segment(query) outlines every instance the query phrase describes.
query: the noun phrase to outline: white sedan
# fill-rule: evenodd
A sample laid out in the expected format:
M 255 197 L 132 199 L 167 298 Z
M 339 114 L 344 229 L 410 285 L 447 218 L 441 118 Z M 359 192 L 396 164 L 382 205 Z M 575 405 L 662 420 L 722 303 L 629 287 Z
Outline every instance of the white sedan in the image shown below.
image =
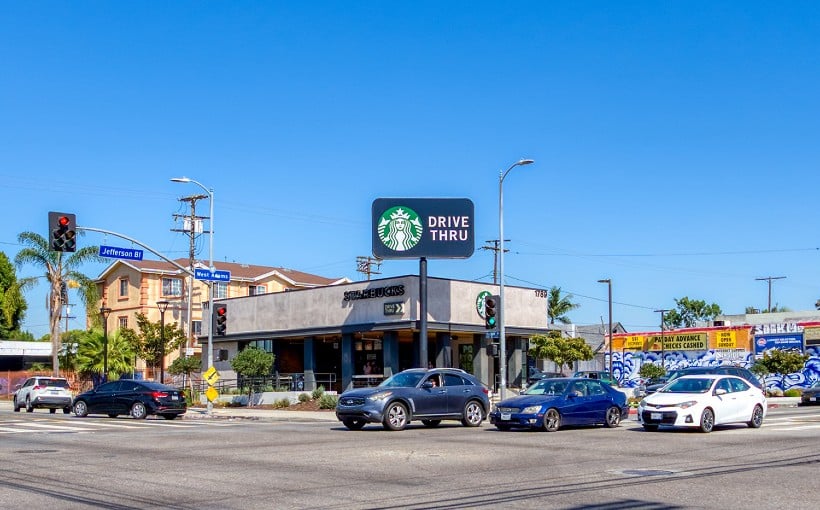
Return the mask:
M 638 420 L 646 430 L 655 431 L 661 426 L 688 427 L 697 427 L 703 432 L 711 432 L 715 425 L 738 423 L 745 423 L 752 428 L 760 428 L 766 413 L 767 405 L 764 393 L 740 377 L 725 375 L 693 375 L 679 377 L 656 392 L 648 396 L 641 401 L 638 408 Z

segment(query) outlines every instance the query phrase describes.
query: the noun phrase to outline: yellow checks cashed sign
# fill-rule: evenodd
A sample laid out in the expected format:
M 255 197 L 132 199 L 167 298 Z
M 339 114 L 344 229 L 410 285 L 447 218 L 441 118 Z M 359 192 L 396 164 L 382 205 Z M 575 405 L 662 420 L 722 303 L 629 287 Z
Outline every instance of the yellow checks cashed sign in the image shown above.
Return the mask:
M 676 334 L 672 333 L 664 335 L 652 335 L 648 337 L 648 344 L 652 347 L 648 350 L 656 351 L 661 350 L 666 350 L 670 351 L 677 350 L 706 350 L 708 342 L 707 333 L 688 333 Z

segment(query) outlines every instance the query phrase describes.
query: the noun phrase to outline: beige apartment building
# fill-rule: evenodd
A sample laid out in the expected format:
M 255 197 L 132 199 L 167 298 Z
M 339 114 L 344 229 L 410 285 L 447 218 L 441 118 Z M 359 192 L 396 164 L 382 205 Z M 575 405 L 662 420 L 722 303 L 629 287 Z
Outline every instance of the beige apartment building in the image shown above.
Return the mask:
M 162 315 L 157 303 L 167 301 L 168 305 L 164 315 L 165 324 L 177 324 L 185 333 L 188 339 L 184 348 L 167 356 L 165 362 L 166 367 L 180 355 L 201 355 L 201 348 L 196 339 L 202 332 L 203 311 L 210 299 L 208 282 L 192 279 L 170 262 L 154 260 L 116 260 L 105 269 L 96 280 L 97 288 L 101 299 L 96 309 L 106 308 L 110 309 L 107 326 L 109 333 L 121 328 L 136 328 L 136 314 L 141 313 L 146 315 L 149 321 L 158 322 Z M 214 262 L 216 271 L 230 271 L 230 281 L 213 283 L 213 299 L 221 299 L 264 294 L 350 283 L 349 278 L 329 278 L 285 268 L 222 262 Z M 149 378 L 156 374 L 145 374 L 146 367 L 143 360 L 138 360 L 136 370 Z M 176 259 L 176 263 L 185 268 L 189 264 L 188 259 Z M 207 269 L 206 264 L 194 264 L 195 269 Z

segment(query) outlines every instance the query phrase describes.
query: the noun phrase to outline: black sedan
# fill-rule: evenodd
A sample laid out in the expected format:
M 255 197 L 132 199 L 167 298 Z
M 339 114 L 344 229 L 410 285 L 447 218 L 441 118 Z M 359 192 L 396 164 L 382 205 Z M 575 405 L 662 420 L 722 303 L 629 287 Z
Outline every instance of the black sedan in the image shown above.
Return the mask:
M 84 417 L 90 414 L 105 414 L 112 418 L 122 415 L 129 415 L 136 419 L 144 419 L 150 414 L 161 416 L 166 419 L 173 419 L 187 411 L 187 405 L 183 392 L 173 387 L 151 381 L 130 380 L 122 379 L 117 381 L 105 383 L 93 389 L 76 396 L 73 401 L 73 410 L 76 416 Z
M 816 381 L 811 387 L 804 389 L 801 396 L 801 405 L 820 405 L 820 381 Z
M 499 402 L 489 416 L 490 422 L 500 430 L 508 430 L 512 428 L 523 428 L 538 429 L 553 432 L 565 425 L 591 425 L 602 424 L 607 427 L 617 427 L 623 419 L 627 419 L 629 411 L 625 394 L 598 380 L 583 378 L 556 378 L 540 380 L 520 395 Z

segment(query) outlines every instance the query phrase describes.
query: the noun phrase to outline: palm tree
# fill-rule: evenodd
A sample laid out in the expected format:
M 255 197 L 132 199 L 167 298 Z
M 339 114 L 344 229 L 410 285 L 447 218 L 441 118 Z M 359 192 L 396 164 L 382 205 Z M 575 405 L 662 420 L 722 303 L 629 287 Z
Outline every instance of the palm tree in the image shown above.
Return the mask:
M 567 294 L 561 298 L 561 288 L 555 286 L 549 289 L 548 296 L 548 310 L 549 324 L 554 324 L 556 320 L 563 324 L 570 324 L 571 320 L 565 315 L 581 305 L 571 302 L 572 294 Z
M 59 355 L 61 350 L 60 323 L 64 292 L 70 282 L 76 282 L 80 296 L 87 310 L 94 306 L 98 298 L 96 288 L 92 280 L 77 269 L 86 262 L 100 262 L 105 260 L 98 255 L 99 246 L 84 247 L 64 256 L 63 252 L 51 251 L 48 240 L 33 232 L 24 232 L 18 235 L 18 242 L 26 247 L 19 251 L 15 258 L 15 264 L 18 268 L 28 263 L 37 266 L 45 271 L 44 277 L 49 283 L 47 302 L 52 350 L 53 376 L 59 376 Z M 21 278 L 21 288 L 26 288 L 35 284 L 39 277 Z
M 77 371 L 84 376 L 95 375 L 102 377 L 104 370 L 104 358 L 105 338 L 102 330 L 95 328 L 82 334 L 78 339 L 76 358 Z M 116 381 L 123 374 L 132 374 L 135 356 L 133 346 L 126 336 L 122 334 L 120 329 L 108 335 L 108 364 L 109 378 Z

